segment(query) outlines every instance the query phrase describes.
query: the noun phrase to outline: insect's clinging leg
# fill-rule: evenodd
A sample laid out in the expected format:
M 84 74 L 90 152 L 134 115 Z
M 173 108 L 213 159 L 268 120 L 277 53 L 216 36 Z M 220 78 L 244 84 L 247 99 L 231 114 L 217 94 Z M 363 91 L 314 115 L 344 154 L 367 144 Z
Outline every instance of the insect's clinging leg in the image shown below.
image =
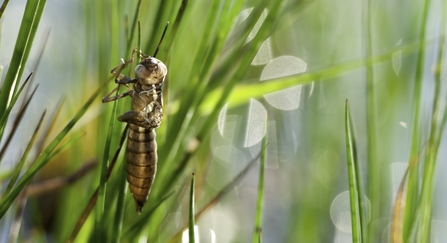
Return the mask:
M 133 90 L 127 92 L 114 96 L 110 97 L 110 96 L 119 86 L 113 90 L 102 99 L 102 103 L 106 103 L 109 102 L 125 97 L 129 95 L 129 93 L 133 91 Z
M 138 52 L 138 50 L 136 48 L 132 50 L 131 59 L 125 62 L 122 58 L 121 60 L 121 64 L 115 67 L 111 70 L 111 73 L 116 75 L 115 81 L 116 83 L 120 83 L 120 80 L 123 79 L 127 76 L 125 76 L 121 74 L 122 70 L 130 63 L 134 62 L 134 57 L 136 52 Z
M 116 70 L 119 69 L 118 76 L 125 67 L 126 66 L 130 63 L 132 63 L 134 60 L 134 56 L 135 54 L 138 50 L 136 48 L 132 50 L 131 59 L 125 62 L 122 58 L 121 61 L 123 62 L 119 65 L 113 68 L 111 71 L 112 74 L 117 74 Z
M 136 78 L 131 78 L 127 76 L 120 74 L 118 75 L 117 75 L 115 79 L 115 83 L 123 85 L 127 85 L 125 86 L 128 87 L 127 84 L 132 83 L 136 83 L 138 79 Z

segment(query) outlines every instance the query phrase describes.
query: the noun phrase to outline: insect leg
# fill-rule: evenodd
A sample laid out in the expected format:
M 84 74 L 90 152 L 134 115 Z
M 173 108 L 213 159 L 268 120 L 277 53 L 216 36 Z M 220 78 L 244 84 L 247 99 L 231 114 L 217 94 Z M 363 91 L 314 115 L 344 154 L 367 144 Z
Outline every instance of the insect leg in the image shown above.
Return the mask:
M 127 85 L 127 84 L 132 83 L 136 83 L 138 79 L 136 78 L 131 78 L 127 76 L 120 74 L 118 75 L 117 75 L 115 79 L 115 83 L 119 84 L 120 85 L 125 85 L 130 89 Z
M 125 60 L 121 59 L 121 62 L 123 62 L 119 65 L 113 68 L 111 71 L 112 74 L 116 74 L 116 77 L 115 82 L 118 83 L 119 83 L 119 80 L 127 76 L 121 75 L 122 70 L 130 63 L 134 62 L 134 57 L 136 52 L 138 52 L 138 50 L 136 48 L 132 50 L 131 59 L 127 61 L 123 61 Z
M 102 99 L 102 103 L 106 103 L 109 102 L 125 97 L 129 95 L 129 93 L 133 90 L 114 96 L 110 96 L 119 86 L 113 90 Z

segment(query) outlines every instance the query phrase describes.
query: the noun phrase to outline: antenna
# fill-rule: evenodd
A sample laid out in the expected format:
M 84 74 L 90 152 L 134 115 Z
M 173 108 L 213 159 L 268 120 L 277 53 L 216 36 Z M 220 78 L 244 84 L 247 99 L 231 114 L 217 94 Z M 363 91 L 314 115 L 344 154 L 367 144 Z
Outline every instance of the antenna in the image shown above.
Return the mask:
M 169 23 L 169 21 L 167 21 L 167 23 L 165 27 L 161 38 L 159 42 L 155 52 L 153 56 L 153 57 L 157 57 L 156 56 L 158 52 L 163 39 L 167 30 Z

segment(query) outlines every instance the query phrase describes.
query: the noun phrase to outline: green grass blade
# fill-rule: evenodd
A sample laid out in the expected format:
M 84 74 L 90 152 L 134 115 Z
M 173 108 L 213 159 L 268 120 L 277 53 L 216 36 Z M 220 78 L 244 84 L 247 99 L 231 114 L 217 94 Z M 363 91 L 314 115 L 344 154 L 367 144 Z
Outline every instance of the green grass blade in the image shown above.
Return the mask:
M 414 93 L 413 96 L 413 125 L 410 158 L 411 158 L 417 155 L 421 145 L 421 101 L 422 85 L 423 81 L 424 67 L 425 45 L 422 44 L 425 39 L 426 29 L 430 0 L 424 1 L 424 6 L 420 22 L 419 31 L 419 37 L 418 54 L 416 68 Z M 420 168 L 416 168 L 410 171 L 405 205 L 404 222 L 403 228 L 404 239 L 410 238 L 411 229 L 416 221 L 417 207 L 420 201 L 420 187 L 419 189 L 420 181 Z M 422 227 L 416 226 L 421 230 L 426 232 L 422 234 L 427 234 L 428 230 L 426 226 Z M 426 218 L 424 217 L 423 221 L 418 221 L 420 224 L 426 222 Z
M 5 0 L 0 8 L 0 18 L 2 18 L 4 12 L 9 2 L 9 0 Z
M 9 106 L 7 108 L 5 113 L 3 114 L 2 115 L 0 121 L 0 138 L 3 137 L 4 130 L 9 117 L 12 110 L 17 101 L 20 96 L 26 85 L 30 80 L 33 74 L 34 73 L 30 73 L 29 75 L 21 86 L 17 93 L 14 95 Z
M 309 84 L 313 81 L 318 82 L 323 82 L 332 78 L 335 78 L 345 73 L 350 72 L 365 66 L 365 59 L 358 59 L 334 65 L 320 67 L 316 70 L 310 70 L 307 72 L 277 79 L 269 80 L 252 84 L 238 84 L 233 90 L 228 98 L 229 108 L 236 107 L 246 103 L 253 98 L 262 98 L 264 94 L 274 92 L 301 84 Z M 372 56 L 367 58 L 366 63 L 375 64 L 390 61 L 394 52 L 398 51 L 402 51 L 402 55 L 408 55 L 416 53 L 419 42 L 415 42 L 394 48 L 377 55 Z M 200 109 L 201 115 L 207 116 L 214 110 L 219 99 L 222 95 L 224 87 L 219 87 L 211 91 L 210 91 L 204 100 L 200 105 Z M 172 111 L 175 112 L 179 109 L 177 104 L 174 103 Z M 425 44 L 429 44 L 429 42 L 425 42 Z
M 107 179 L 107 173 L 109 165 L 109 156 L 112 138 L 114 130 L 114 126 L 116 121 L 116 117 L 118 104 L 118 101 L 114 101 L 111 116 L 109 122 L 108 130 L 106 139 L 104 147 L 102 160 L 100 164 L 101 166 L 99 172 L 99 179 L 98 196 L 96 208 L 95 227 L 96 227 L 95 234 L 95 238 L 96 242 L 102 242 L 104 241 L 103 237 L 103 233 L 105 229 L 105 221 L 104 212 L 106 193 L 107 187 L 106 183 Z M 120 91 L 117 88 L 116 95 Z
M 127 192 L 127 174 L 123 172 L 126 171 L 126 164 L 124 161 L 119 165 L 121 165 L 119 169 L 120 173 L 119 174 L 120 176 L 118 186 L 118 190 L 117 203 L 115 216 L 114 223 L 112 227 L 112 231 L 111 240 L 113 242 L 119 243 L 120 239 L 124 222 L 125 201 Z
M 0 162 L 1 162 L 6 151 L 15 134 L 24 115 L 29 105 L 31 100 L 34 95 L 36 90 L 37 90 L 38 86 L 36 86 L 25 104 L 21 109 L 13 123 L 12 129 L 9 135 L 0 151 Z
M 64 151 L 66 149 L 70 147 L 77 141 L 84 137 L 85 133 L 80 132 L 76 132 L 71 136 L 70 137 L 67 141 L 61 142 L 61 146 L 60 144 L 48 157 L 49 162 L 50 161 L 60 153 Z
M 137 42 L 137 47 L 138 51 L 141 51 L 141 28 L 140 23 L 138 20 L 138 24 L 137 35 L 138 35 L 137 39 L 138 37 Z M 141 62 L 141 55 L 138 55 L 138 61 Z
M 376 108 L 376 96 L 373 63 L 365 61 L 366 71 L 365 69 L 366 81 L 366 107 L 367 117 L 366 121 L 367 129 L 367 161 L 368 175 L 369 197 L 371 208 L 371 222 L 375 222 L 380 217 L 381 203 L 381 193 L 380 189 L 382 184 L 381 174 L 381 169 L 383 166 L 379 163 L 382 161 L 377 159 L 377 129 L 376 125 L 377 123 L 376 119 L 377 115 Z M 363 26 L 365 30 L 363 36 L 366 60 L 373 55 L 373 49 L 372 36 L 373 32 L 372 25 L 372 1 L 368 0 L 362 5 L 363 17 Z M 369 224 L 368 235 L 364 238 L 368 238 L 366 242 L 376 242 L 376 224 Z
M 405 193 L 405 183 L 407 180 L 408 176 L 411 172 L 411 170 L 414 170 L 417 166 L 419 162 L 419 154 L 411 159 L 403 177 L 400 184 L 396 195 L 395 204 L 393 209 L 393 213 L 392 228 L 390 232 L 390 241 L 393 243 L 402 243 L 406 241 L 404 241 L 403 226 L 407 223 L 402 220 L 404 220 L 403 216 L 406 205 L 403 203 L 405 198 L 404 199 Z
M 265 119 L 265 125 L 266 123 L 265 130 L 265 135 L 262 141 L 261 154 L 260 168 L 259 173 L 259 178 L 258 193 L 256 205 L 256 212 L 254 224 L 253 243 L 262 242 L 262 237 L 261 233 L 262 225 L 262 216 L 263 206 L 264 186 L 265 162 L 266 158 L 267 144 L 268 138 L 267 133 L 268 135 L 267 127 L 268 121 L 269 120 Z
M 437 63 L 436 68 L 434 71 L 435 76 L 435 80 L 437 84 L 437 88 L 439 89 L 441 84 L 442 84 L 442 68 L 445 67 L 446 59 L 447 58 L 445 54 L 444 55 L 446 48 L 447 32 L 446 28 L 447 22 L 447 2 L 443 1 L 443 10 L 442 15 L 441 28 L 440 26 L 441 32 L 440 45 L 438 53 L 438 59 Z M 441 140 L 445 127 L 447 123 L 447 106 L 443 111 L 442 119 L 440 123 L 440 127 L 437 138 L 436 139 L 436 144 L 437 150 Z M 441 90 L 437 90 L 438 93 Z M 446 97 L 443 98 L 446 99 Z
M 113 133 L 113 128 L 115 124 L 116 119 L 117 107 L 118 102 L 116 100 L 113 104 L 112 112 L 110 116 L 109 124 L 108 129 L 102 160 L 101 167 L 99 171 L 99 176 L 98 199 L 95 214 L 96 212 L 95 222 L 96 228 L 95 232 L 97 242 L 101 242 L 103 241 L 102 237 L 104 228 L 105 226 L 103 222 L 104 210 L 107 186 L 106 184 L 107 178 L 107 167 L 109 167 L 109 156 Z M 118 89 L 117 92 L 118 95 Z
M 358 177 L 358 168 L 357 170 L 358 165 L 355 142 L 354 133 L 353 133 L 348 101 L 346 101 L 345 114 L 345 124 L 346 146 L 347 151 L 348 173 L 349 186 L 350 198 L 351 218 L 352 230 L 352 239 L 353 243 L 358 243 L 362 242 L 362 231 L 361 208 L 360 206 L 362 202 L 358 199 L 364 195 L 359 195 L 359 182 L 357 181 Z
M 29 181 L 43 166 L 49 162 L 48 157 L 54 150 L 62 140 L 85 113 L 89 107 L 91 105 L 105 85 L 105 83 L 97 89 L 78 112 L 59 134 L 52 141 L 39 156 L 33 164 L 24 174 L 18 182 L 16 186 L 6 195 L 0 200 L 0 218 L 2 218 L 15 199 L 19 194 L 25 187 Z
M 21 172 L 26 160 L 28 155 L 37 136 L 38 132 L 39 131 L 46 113 L 46 109 L 42 115 L 27 146 L 20 160 L 17 164 L 14 170 L 4 194 L 8 194 L 12 189 L 18 178 Z
M 138 0 L 134 14 L 134 19 L 133 17 L 131 29 L 129 35 L 129 36 L 127 39 L 127 51 L 129 52 L 133 49 L 132 45 L 133 39 L 135 33 L 135 29 L 137 26 L 138 24 L 138 42 L 137 47 L 139 51 L 141 50 L 140 47 L 140 23 L 138 20 L 139 13 L 142 0 Z
M 190 192 L 189 211 L 189 243 L 195 243 L 195 211 L 194 207 L 195 201 L 194 197 L 195 179 L 194 173 L 192 173 L 190 188 Z
M 179 8 L 174 22 L 172 28 L 171 33 L 171 37 L 168 41 L 167 47 L 168 45 L 168 47 L 172 45 L 172 41 L 174 40 L 179 26 L 183 17 L 188 4 L 188 0 L 182 0 L 182 1 Z
M 9 69 L 8 70 L 0 94 L 0 114 L 4 114 L 8 105 L 10 104 L 13 96 L 16 92 L 18 85 L 17 81 L 21 79 L 31 48 L 38 25 L 46 3 L 46 0 L 28 0 L 26 5 L 25 10 L 17 39 Z
M 419 216 L 420 222 L 418 232 L 418 238 L 419 242 L 429 242 L 432 230 L 431 227 L 433 208 L 433 198 L 435 175 L 436 162 L 437 158 L 440 141 L 442 136 L 440 131 L 443 131 L 444 124 L 438 123 L 442 121 L 443 113 L 447 112 L 444 104 L 445 100 L 440 100 L 442 89 L 441 70 L 435 71 L 435 80 L 434 97 L 432 107 L 430 134 L 425 155 L 425 159 L 424 170 L 422 179 L 421 196 L 419 210 Z M 445 36 L 446 31 L 445 30 L 446 23 L 445 22 L 446 17 L 443 16 L 444 21 L 441 26 L 440 32 L 444 34 L 440 38 L 441 44 L 438 51 L 438 56 L 437 65 L 441 67 L 444 58 Z M 425 36 L 425 29 L 422 29 L 424 35 L 421 34 L 421 38 Z M 446 2 L 442 8 L 446 11 Z M 424 54 L 424 50 L 421 50 L 420 55 Z M 422 83 L 422 74 L 417 78 L 420 78 Z M 425 62 L 421 59 L 421 66 Z M 425 4 L 430 4 L 427 0 Z M 429 5 L 426 6 L 427 9 Z

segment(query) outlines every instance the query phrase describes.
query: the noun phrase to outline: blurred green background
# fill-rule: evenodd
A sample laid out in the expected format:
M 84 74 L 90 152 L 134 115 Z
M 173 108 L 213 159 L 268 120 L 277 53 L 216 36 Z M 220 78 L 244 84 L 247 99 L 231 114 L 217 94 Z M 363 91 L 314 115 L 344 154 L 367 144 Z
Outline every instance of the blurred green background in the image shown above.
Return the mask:
M 65 139 L 74 143 L 45 160 L 30 184 L 70 175 L 90 161 L 99 164 L 81 178 L 59 189 L 35 196 L 21 193 L 0 219 L 0 242 L 64 242 L 70 237 L 80 216 L 98 185 L 104 186 L 103 193 L 74 242 L 188 242 L 186 228 L 188 222 L 190 178 L 195 171 L 195 199 L 196 211 L 210 205 L 196 220 L 196 242 L 257 242 L 256 221 L 258 194 L 262 189 L 262 242 L 447 242 L 446 180 L 443 176 L 447 158 L 444 135 L 446 90 L 445 40 L 447 5 L 443 0 L 396 1 L 311 1 L 287 0 L 270 2 L 258 0 L 236 1 L 105 1 L 40 1 L 44 8 L 21 80 L 34 71 L 32 87 L 39 86 L 1 162 L 2 188 L 6 186 L 32 135 L 38 119 L 46 108 L 48 114 L 60 109 L 57 119 L 47 114 L 43 124 L 54 123 L 50 133 L 38 135 L 44 142 L 34 145 L 24 170 L 40 155 L 39 145 L 47 146 L 75 115 L 100 86 L 107 82 Z M 157 133 L 159 168 L 151 194 L 141 215 L 136 214 L 134 201 L 125 184 L 124 154 L 123 150 L 106 185 L 100 175 L 116 151 L 125 124 L 116 122 L 116 116 L 130 109 L 130 99 L 120 99 L 115 113 L 113 103 L 102 104 L 100 99 L 116 86 L 111 79 L 110 70 L 120 63 L 120 57 L 128 61 L 132 49 L 138 46 L 137 19 L 141 24 L 141 50 L 148 55 L 153 54 L 167 20 L 170 25 L 157 57 L 168 66 L 168 74 L 164 86 L 164 119 Z M 351 219 L 349 178 L 354 178 L 348 169 L 345 104 L 348 98 L 357 149 L 355 163 L 365 202 L 360 206 L 363 214 L 360 239 L 353 237 Z M 8 3 L 2 18 L 1 51 L 2 83 L 11 62 L 26 2 L 22 0 Z M 260 188 L 259 156 L 262 150 L 262 140 L 267 133 L 264 186 Z M 19 108 L 13 108 L 1 140 L 2 148 Z M 402 190 L 404 197 L 396 196 L 403 178 L 409 184 Z M 126 75 L 133 75 L 134 64 L 124 70 Z M 253 162 L 253 166 L 237 180 L 238 175 Z M 6 201 L 4 192 L 0 205 Z

